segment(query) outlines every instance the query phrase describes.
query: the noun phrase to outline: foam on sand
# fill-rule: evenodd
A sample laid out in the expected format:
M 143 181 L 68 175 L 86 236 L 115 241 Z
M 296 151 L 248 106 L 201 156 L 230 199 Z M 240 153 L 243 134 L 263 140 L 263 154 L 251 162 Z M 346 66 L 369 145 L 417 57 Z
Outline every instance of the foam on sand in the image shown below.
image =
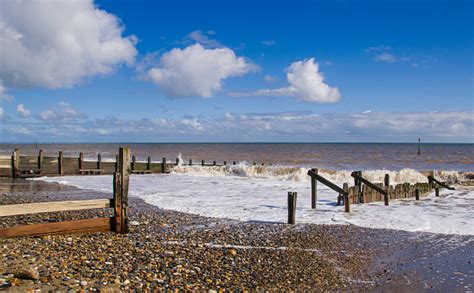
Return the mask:
M 264 172 L 256 166 L 208 167 L 193 167 L 177 167 L 174 174 L 131 175 L 130 186 L 130 196 L 141 198 L 148 203 L 161 208 L 213 217 L 236 219 L 244 221 L 258 221 L 285 222 L 287 217 L 287 191 L 298 191 L 296 218 L 297 223 L 335 224 L 351 224 L 363 227 L 381 228 L 451 234 L 474 235 L 474 215 L 472 211 L 474 204 L 474 191 L 472 187 L 457 186 L 456 191 L 442 190 L 439 197 L 435 197 L 433 193 L 419 201 L 411 199 L 403 200 L 392 200 L 389 207 L 384 206 L 382 202 L 351 206 L 352 213 L 343 213 L 343 207 L 335 205 L 337 193 L 318 183 L 318 201 L 316 210 L 310 210 L 310 188 L 305 169 L 286 167 L 266 167 L 274 170 Z M 112 192 L 112 176 L 67 176 L 35 179 L 75 186 L 81 188 Z M 375 171 L 364 171 L 364 176 L 376 182 L 381 182 L 385 173 L 391 174 L 392 182 L 402 182 L 407 179 L 412 182 L 426 177 L 416 171 L 407 169 L 396 172 L 383 170 Z M 349 172 L 322 172 L 329 179 L 336 181 L 341 187 L 343 182 L 354 182 Z M 453 177 L 455 173 L 446 175 Z

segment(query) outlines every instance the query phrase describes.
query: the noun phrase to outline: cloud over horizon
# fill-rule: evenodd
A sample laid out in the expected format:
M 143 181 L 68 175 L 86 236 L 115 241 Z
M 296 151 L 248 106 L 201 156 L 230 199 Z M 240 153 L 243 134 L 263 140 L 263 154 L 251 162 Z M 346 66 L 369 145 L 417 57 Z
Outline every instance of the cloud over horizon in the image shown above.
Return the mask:
M 337 102 L 341 99 L 341 95 L 338 89 L 330 86 L 324 82 L 324 75 L 319 70 L 319 66 L 314 57 L 305 60 L 293 62 L 290 66 L 286 68 L 288 86 L 274 89 L 262 89 L 250 92 L 232 93 L 235 96 L 284 96 L 293 97 L 299 100 L 314 103 L 333 103 Z
M 160 142 L 165 141 L 230 141 L 267 141 L 271 142 L 286 141 L 291 142 L 346 141 L 415 142 L 419 136 L 425 141 L 446 142 L 459 141 L 474 142 L 473 134 L 474 116 L 471 111 L 443 112 L 425 112 L 399 113 L 381 112 L 314 114 L 308 111 L 298 112 L 258 113 L 227 113 L 218 117 L 190 117 L 170 119 L 161 117 L 136 119 L 124 119 L 116 117 L 93 119 L 84 117 L 75 110 L 62 115 L 58 114 L 47 117 L 37 117 L 42 123 L 12 121 L 8 119 L 0 129 L 3 138 L 17 141 L 37 139 L 52 141 L 67 141 L 87 138 L 96 141 L 122 141 L 127 140 Z M 68 105 L 61 105 L 67 109 Z

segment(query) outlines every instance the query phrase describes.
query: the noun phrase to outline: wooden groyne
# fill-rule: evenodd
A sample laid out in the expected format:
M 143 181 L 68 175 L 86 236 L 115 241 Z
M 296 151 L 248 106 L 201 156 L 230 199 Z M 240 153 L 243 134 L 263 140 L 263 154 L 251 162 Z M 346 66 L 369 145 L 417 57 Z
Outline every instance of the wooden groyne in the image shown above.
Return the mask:
M 128 198 L 130 167 L 130 148 L 120 148 L 119 151 L 117 167 L 118 171 L 113 173 L 113 199 L 97 199 L 66 201 L 46 202 L 4 205 L 0 205 L 0 217 L 17 216 L 23 216 L 31 214 L 82 210 L 93 209 L 100 209 L 109 208 L 113 210 L 113 216 L 58 222 L 54 222 L 35 224 L 4 228 L 0 228 L 0 238 L 23 236 L 30 236 L 73 233 L 85 233 L 113 231 L 117 233 L 128 233 Z
M 118 170 L 118 154 L 114 160 L 103 161 L 101 153 L 97 154 L 97 159 L 85 159 L 82 152 L 78 153 L 76 157 L 65 157 L 63 152 L 59 151 L 57 156 L 44 156 L 43 151 L 39 150 L 37 156 L 29 155 L 21 155 L 20 149 L 15 149 L 10 156 L 0 156 L 0 177 L 23 178 L 46 176 L 83 175 L 111 175 Z M 149 155 L 145 161 L 138 161 L 135 156 L 131 156 L 130 165 L 131 174 L 151 174 L 168 173 L 180 163 L 178 158 L 172 161 L 162 158 L 158 161 L 154 161 Z M 190 160 L 181 162 L 182 166 L 222 166 L 235 165 L 240 162 L 235 161 L 231 162 L 223 161 L 221 164 L 216 161 L 208 161 L 202 160 L 196 161 Z M 253 162 L 252 166 L 264 166 L 264 163 Z

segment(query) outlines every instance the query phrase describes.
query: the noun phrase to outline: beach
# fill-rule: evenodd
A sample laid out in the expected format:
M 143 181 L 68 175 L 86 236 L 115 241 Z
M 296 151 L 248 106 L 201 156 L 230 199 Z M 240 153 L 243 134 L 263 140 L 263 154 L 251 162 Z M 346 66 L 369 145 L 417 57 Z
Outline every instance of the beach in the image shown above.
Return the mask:
M 123 235 L 111 233 L 33 237 L 0 240 L 3 284 L 14 282 L 16 286 L 3 285 L 2 290 L 25 290 L 29 288 L 52 289 L 91 289 L 101 290 L 156 289 L 196 289 L 217 290 L 222 288 L 248 291 L 279 289 L 289 290 L 306 289 L 317 291 L 347 288 L 368 291 L 404 290 L 467 291 L 472 290 L 473 279 L 471 258 L 474 247 L 473 237 L 468 235 L 452 235 L 363 228 L 352 225 L 330 225 L 298 224 L 293 226 L 272 222 L 240 221 L 205 217 L 156 208 L 135 197 L 130 197 L 130 233 Z M 1 179 L 1 204 L 110 197 L 110 194 L 40 181 Z M 80 211 L 2 218 L 2 226 L 12 226 L 27 223 L 73 219 L 104 215 L 105 211 Z M 38 280 L 23 280 L 8 277 L 8 269 L 16 266 L 36 268 L 39 276 Z

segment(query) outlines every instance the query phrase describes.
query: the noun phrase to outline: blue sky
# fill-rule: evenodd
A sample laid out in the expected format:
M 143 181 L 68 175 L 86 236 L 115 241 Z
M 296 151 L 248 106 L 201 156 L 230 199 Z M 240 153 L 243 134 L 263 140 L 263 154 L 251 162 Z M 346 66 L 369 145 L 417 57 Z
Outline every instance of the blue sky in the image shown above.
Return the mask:
M 0 79 L 3 88 L 0 92 L 0 142 L 128 141 L 413 141 L 419 136 L 433 142 L 473 142 L 473 1 L 272 1 L 173 1 L 98 1 L 82 0 L 72 4 L 62 1 L 27 3 L 19 1 L 1 2 L 0 24 Z M 52 8 L 64 12 L 60 16 Z

